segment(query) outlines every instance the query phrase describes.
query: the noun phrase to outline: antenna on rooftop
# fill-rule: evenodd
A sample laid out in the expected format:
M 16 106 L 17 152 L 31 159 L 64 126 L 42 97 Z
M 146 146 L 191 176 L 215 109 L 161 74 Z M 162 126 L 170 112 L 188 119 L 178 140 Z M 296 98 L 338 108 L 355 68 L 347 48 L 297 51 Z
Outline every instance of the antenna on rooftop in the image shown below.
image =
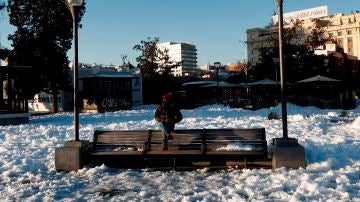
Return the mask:
M 0 24 L 1 22 L 1 16 L 2 18 L 1 13 L 2 11 L 6 6 L 4 2 L 0 2 Z M 2 47 L 1 44 L 1 29 L 0 32 L 0 49 Z

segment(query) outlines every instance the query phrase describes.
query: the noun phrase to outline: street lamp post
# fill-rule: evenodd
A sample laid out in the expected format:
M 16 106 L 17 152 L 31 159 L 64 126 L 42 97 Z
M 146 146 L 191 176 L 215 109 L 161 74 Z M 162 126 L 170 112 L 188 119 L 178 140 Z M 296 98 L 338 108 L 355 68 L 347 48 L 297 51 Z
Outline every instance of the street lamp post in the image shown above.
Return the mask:
M 278 10 L 279 35 L 279 62 L 280 70 L 281 92 L 282 115 L 282 119 L 283 137 L 281 138 L 273 138 L 273 147 L 271 152 L 272 154 L 272 167 L 275 168 L 285 167 L 290 168 L 295 168 L 306 167 L 305 148 L 298 143 L 297 139 L 293 138 L 288 138 L 287 117 L 287 113 L 285 91 L 284 73 L 283 62 L 283 48 L 282 44 L 283 36 L 283 0 L 277 0 Z
M 219 70 L 221 66 L 221 63 L 219 62 L 214 62 L 215 70 L 216 68 L 217 83 L 217 102 L 219 105 L 220 99 L 219 84 Z
M 79 9 L 83 4 L 84 0 L 66 0 L 67 4 L 72 15 L 73 25 L 74 54 L 73 71 L 73 86 L 74 100 L 73 104 L 74 110 L 74 127 L 75 141 L 66 141 L 63 147 L 59 147 L 55 148 L 55 166 L 56 170 L 69 171 L 75 171 L 82 168 L 85 162 L 84 160 L 89 152 L 90 147 L 90 143 L 88 140 L 84 140 L 80 141 L 79 136 L 79 129 L 78 100 L 77 96 L 78 90 L 78 26 L 78 22 L 77 18 Z
M 78 99 L 77 95 L 78 91 L 78 32 L 77 13 L 79 9 L 83 4 L 83 0 L 67 0 L 72 16 L 73 24 L 73 32 L 74 48 L 74 52 L 73 73 L 73 94 L 74 100 L 73 104 L 74 112 L 74 127 L 75 141 L 79 141 L 79 124 L 78 103 Z
M 279 33 L 279 57 L 280 71 L 281 91 L 282 114 L 283 136 L 283 139 L 288 139 L 287 117 L 287 109 L 286 104 L 285 89 L 284 76 L 283 57 L 283 41 L 282 43 L 283 37 L 283 0 L 277 0 L 278 9 L 278 13 Z

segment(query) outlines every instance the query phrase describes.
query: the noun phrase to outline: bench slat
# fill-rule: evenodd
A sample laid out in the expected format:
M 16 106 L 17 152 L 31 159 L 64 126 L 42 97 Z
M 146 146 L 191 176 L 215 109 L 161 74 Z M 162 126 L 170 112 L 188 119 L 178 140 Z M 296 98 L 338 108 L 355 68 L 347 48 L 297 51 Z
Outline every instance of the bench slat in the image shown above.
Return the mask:
M 107 144 L 99 143 L 96 145 L 98 148 L 103 147 L 144 147 L 145 144 L 124 144 L 126 143 L 122 144 L 113 144 L 105 143 Z
M 205 154 L 210 155 L 232 155 L 249 156 L 263 156 L 264 154 L 264 152 L 262 151 L 209 151 Z
M 127 139 L 125 140 L 112 140 L 114 141 L 106 140 L 108 141 L 104 140 L 106 141 L 102 140 L 97 142 L 97 144 L 131 144 L 129 143 L 138 144 L 143 144 L 147 142 L 146 140 L 135 140 Z
M 132 155 L 136 156 L 134 155 L 144 155 L 144 152 L 140 151 L 98 151 L 100 152 L 96 152 L 90 153 L 90 155 L 95 156 L 119 156 Z
M 101 135 L 97 137 L 97 141 L 99 141 L 104 140 L 102 141 L 111 140 L 116 140 L 120 139 L 121 140 L 126 139 L 143 140 L 147 140 L 147 135 L 144 134 L 140 136 L 136 135 L 130 135 L 132 134 L 125 136 L 117 136 L 105 135 Z
M 162 156 L 171 155 L 192 155 L 196 156 L 204 154 L 201 152 L 203 151 L 197 150 L 170 150 L 166 151 L 156 150 L 152 150 L 147 153 L 147 155 L 164 155 Z

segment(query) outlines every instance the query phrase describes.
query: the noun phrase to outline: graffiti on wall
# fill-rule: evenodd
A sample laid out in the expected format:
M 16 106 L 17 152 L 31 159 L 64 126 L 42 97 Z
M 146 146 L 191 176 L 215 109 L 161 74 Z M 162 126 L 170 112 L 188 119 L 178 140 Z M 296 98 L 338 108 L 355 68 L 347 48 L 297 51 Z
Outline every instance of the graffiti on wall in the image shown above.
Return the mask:
M 123 98 L 124 99 L 118 98 L 104 98 L 101 103 L 101 107 L 104 109 L 118 108 L 131 106 L 131 101 L 127 99 Z

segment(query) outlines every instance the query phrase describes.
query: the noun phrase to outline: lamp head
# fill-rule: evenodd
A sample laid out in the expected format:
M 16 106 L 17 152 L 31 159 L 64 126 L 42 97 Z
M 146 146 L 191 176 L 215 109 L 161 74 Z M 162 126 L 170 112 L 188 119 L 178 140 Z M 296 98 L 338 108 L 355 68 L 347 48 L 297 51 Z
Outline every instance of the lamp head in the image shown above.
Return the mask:
M 68 4 L 71 6 L 82 6 L 84 1 L 85 0 L 67 0 Z

